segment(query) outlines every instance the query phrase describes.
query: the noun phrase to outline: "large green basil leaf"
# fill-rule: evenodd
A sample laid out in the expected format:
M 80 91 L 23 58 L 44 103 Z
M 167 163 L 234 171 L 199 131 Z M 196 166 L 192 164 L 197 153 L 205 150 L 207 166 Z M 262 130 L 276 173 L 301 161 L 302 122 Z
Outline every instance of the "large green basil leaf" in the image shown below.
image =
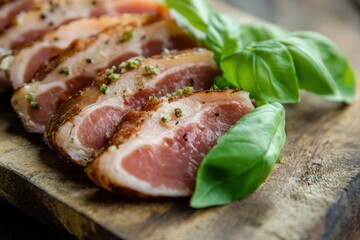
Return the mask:
M 283 29 L 274 25 L 265 23 L 247 24 L 242 24 L 238 23 L 229 17 L 221 14 L 214 13 L 211 17 L 208 26 L 205 43 L 207 47 L 212 50 L 215 54 L 215 58 L 218 60 L 226 58 L 228 56 L 238 52 L 251 42 L 256 42 L 285 36 L 288 32 Z
M 210 151 L 202 162 L 197 173 L 196 188 L 190 203 L 192 207 L 197 208 L 226 204 L 254 192 L 269 175 L 280 156 L 286 140 L 285 127 L 285 111 L 282 104 L 274 103 L 261 106 L 241 118 L 236 125 L 229 130 L 226 134 L 219 139 L 217 145 Z
M 208 25 L 210 18 L 214 12 L 208 1 L 204 0 L 165 0 L 165 4 L 173 11 L 177 13 L 175 16 L 185 18 L 191 26 L 204 33 L 207 31 Z
M 253 42 L 266 41 L 264 40 L 275 39 L 280 38 L 285 36 L 289 33 L 285 29 L 269 23 L 253 23 L 249 24 L 243 24 L 240 26 L 241 30 L 241 43 L 243 47 L 248 45 Z
M 300 87 L 308 91 L 312 92 L 329 100 L 340 101 L 348 103 L 353 103 L 355 96 L 355 78 L 353 72 L 344 56 L 336 46 L 336 45 L 323 35 L 312 32 L 298 32 L 292 34 L 286 38 L 281 40 L 282 43 L 287 46 L 294 60 Z
M 227 81 L 234 86 L 250 92 L 251 96 L 258 101 L 262 101 L 286 103 L 294 103 L 300 101 L 298 81 L 297 80 L 295 68 L 292 57 L 286 46 L 274 40 L 267 40 L 269 41 L 260 42 L 251 44 L 242 51 L 227 58 L 220 62 L 220 66 Z
M 237 24 L 230 18 L 226 16 L 218 14 L 214 14 L 210 19 L 207 31 L 205 42 L 206 46 L 215 53 L 215 59 L 219 61 L 219 60 L 225 56 L 230 55 L 236 52 L 242 46 L 241 41 L 241 33 L 242 35 L 241 29 L 238 24 Z

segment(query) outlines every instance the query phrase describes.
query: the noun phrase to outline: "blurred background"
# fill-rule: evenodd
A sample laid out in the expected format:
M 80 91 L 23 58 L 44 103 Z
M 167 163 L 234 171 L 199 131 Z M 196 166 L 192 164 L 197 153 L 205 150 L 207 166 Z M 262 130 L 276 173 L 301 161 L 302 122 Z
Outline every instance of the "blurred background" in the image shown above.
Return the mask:
M 253 15 L 257 16 L 263 19 L 283 26 L 292 30 L 306 29 L 307 30 L 330 30 L 336 28 L 340 31 L 345 30 L 337 27 L 342 27 L 343 23 L 359 30 L 360 32 L 360 0 L 304 0 L 300 1 L 296 0 L 223 0 L 227 3 Z M 334 21 L 338 21 L 338 25 L 331 25 L 328 23 L 334 23 Z
M 267 0 L 222 0 L 230 5 L 264 20 L 280 25 L 291 30 L 312 30 L 320 32 L 326 35 L 335 41 L 345 53 L 353 64 L 360 63 L 360 50 L 350 46 L 358 46 L 360 37 L 360 6 L 358 0 Z M 21 239 L 25 240 L 32 239 L 68 239 L 68 236 L 60 236 L 24 214 L 9 204 L 0 200 L 0 239 L 4 240 Z M 353 66 L 358 73 L 358 66 Z

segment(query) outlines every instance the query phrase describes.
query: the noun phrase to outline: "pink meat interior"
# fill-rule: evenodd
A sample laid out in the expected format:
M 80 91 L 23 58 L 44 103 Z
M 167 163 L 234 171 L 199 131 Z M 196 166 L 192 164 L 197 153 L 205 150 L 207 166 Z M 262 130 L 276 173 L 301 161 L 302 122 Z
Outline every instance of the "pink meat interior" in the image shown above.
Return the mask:
M 111 136 L 115 127 L 120 123 L 122 118 L 132 109 L 143 106 L 146 103 L 150 96 L 155 96 L 159 97 L 177 90 L 186 86 L 192 86 L 197 90 L 210 88 L 213 77 L 216 75 L 216 70 L 208 66 L 203 66 L 199 67 L 190 67 L 174 73 L 170 75 L 165 75 L 153 89 L 145 89 L 137 93 L 130 97 L 125 98 L 124 102 L 125 106 L 121 109 L 119 109 L 111 114 L 100 114 L 106 110 L 97 110 L 85 118 L 79 129 L 79 140 L 85 147 L 98 149 L 104 146 L 106 142 L 106 138 L 104 134 L 106 133 Z M 109 106 L 102 107 L 105 109 L 109 108 Z M 93 124 L 100 122 L 103 124 Z M 94 133 L 90 134 L 92 130 Z
M 187 189 L 193 190 L 195 185 L 195 179 L 196 171 L 201 161 L 209 150 L 215 145 L 219 137 L 221 136 L 245 114 L 250 110 L 241 106 L 238 102 L 228 103 L 225 102 L 203 113 L 200 122 L 190 123 L 177 129 L 172 138 L 155 139 L 160 143 L 152 144 L 147 144 L 140 147 L 123 159 L 122 166 L 128 173 L 140 179 L 149 183 L 154 187 L 165 186 L 169 188 L 178 190 Z

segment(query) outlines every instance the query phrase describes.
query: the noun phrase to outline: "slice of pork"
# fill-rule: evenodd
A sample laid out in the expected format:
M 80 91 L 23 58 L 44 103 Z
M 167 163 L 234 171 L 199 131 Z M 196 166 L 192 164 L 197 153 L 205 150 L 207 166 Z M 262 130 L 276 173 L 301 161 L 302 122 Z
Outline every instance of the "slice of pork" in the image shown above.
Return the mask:
M 198 90 L 210 88 L 213 80 L 217 73 L 216 65 L 214 62 L 212 52 L 202 49 L 196 49 L 177 52 L 170 55 L 162 56 L 156 56 L 143 61 L 139 60 L 135 68 L 125 73 L 118 75 L 119 79 L 109 82 L 108 73 L 99 76 L 95 85 L 88 88 L 64 104 L 52 120 L 47 129 L 45 136 L 48 143 L 63 156 L 71 160 L 78 165 L 85 166 L 89 163 L 94 152 L 104 147 L 116 127 L 121 121 L 124 115 L 132 109 L 143 106 L 151 96 L 158 97 L 177 90 L 186 86 Z M 128 63 L 134 63 L 139 58 L 132 58 Z M 120 73 L 115 71 L 115 75 Z
M 6 1 L 0 2 L 0 32 L 1 32 L 7 27 L 11 24 L 11 22 L 15 16 L 22 12 L 26 12 L 32 8 L 37 4 L 44 2 L 46 0 L 14 0 L 12 1 Z
M 0 37 L 5 28 L 11 24 L 11 22 L 15 22 L 15 16 L 19 15 L 19 17 L 24 15 L 26 11 L 45 1 L 46 0 L 16 0 L 10 1 L 6 1 L 0 2 Z M 11 50 L 7 48 L 3 48 L 0 43 L 0 93 L 10 89 L 10 82 L 5 80 L 5 73 L 3 72 L 3 68 L 8 66 L 9 59 L 8 59 L 2 63 L 3 57 L 9 55 L 11 52 Z
M 48 32 L 38 40 L 27 45 L 15 53 L 7 71 L 7 77 L 10 81 L 14 90 L 16 90 L 24 84 L 29 82 L 33 79 L 35 74 L 44 63 L 61 52 L 60 51 L 68 47 L 75 39 L 83 39 L 93 35 L 111 26 L 119 24 L 127 25 L 126 24 L 134 21 L 140 16 L 133 14 L 124 14 L 118 17 L 111 17 L 89 18 L 79 19 L 63 25 L 58 28 Z
M 12 103 L 14 110 L 19 114 L 26 129 L 31 132 L 43 133 L 46 125 L 55 113 L 62 102 L 68 99 L 68 97 L 91 84 L 98 71 L 118 64 L 132 57 L 140 55 L 149 56 L 159 53 L 165 48 L 173 49 L 176 48 L 182 49 L 194 46 L 194 42 L 188 38 L 181 28 L 176 25 L 174 21 L 163 20 L 141 27 L 136 27 L 129 25 L 125 27 L 121 25 L 111 28 L 93 37 L 81 41 L 77 41 L 55 59 L 50 62 L 49 66 L 38 73 L 35 82 L 29 83 L 18 89 L 13 96 Z M 143 18 L 138 18 L 136 25 L 145 24 L 154 18 L 144 16 Z
M 207 153 L 216 143 L 218 139 L 222 135 L 244 115 L 254 108 L 247 92 L 241 91 L 230 90 L 226 91 L 217 91 L 199 92 L 192 95 L 175 100 L 167 100 L 163 99 L 158 103 L 149 104 L 143 111 L 131 111 L 124 119 L 118 130 L 113 136 L 108 147 L 86 168 L 87 175 L 99 186 L 109 191 L 118 191 L 132 195 L 160 197 L 158 196 L 176 197 L 192 195 L 195 185 L 196 171 L 200 163 Z
M 146 12 L 157 13 L 164 13 L 163 7 L 156 0 L 70 0 L 54 0 L 50 1 L 47 1 L 36 8 L 23 14 L 19 14 L 16 19 L 15 23 L 0 35 L 0 70 L 6 68 L 11 60 L 8 56 L 11 51 L 26 43 L 36 39 L 49 30 L 65 23 L 76 19 L 94 16 L 96 17 L 105 15 L 114 16 L 124 13 L 142 13 Z M 0 71 L 0 91 L 11 85 L 5 78 L 5 73 Z

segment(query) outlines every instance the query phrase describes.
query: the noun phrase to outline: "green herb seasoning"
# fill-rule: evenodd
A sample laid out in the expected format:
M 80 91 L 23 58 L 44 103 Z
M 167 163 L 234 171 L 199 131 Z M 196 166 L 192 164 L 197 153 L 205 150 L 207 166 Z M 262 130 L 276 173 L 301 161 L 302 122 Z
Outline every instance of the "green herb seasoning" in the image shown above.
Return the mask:
M 184 95 L 182 94 L 184 93 L 183 89 L 180 89 L 178 90 L 174 93 L 178 96 Z
M 127 68 L 134 69 L 138 68 L 143 61 L 144 61 L 144 57 L 142 56 L 138 56 L 130 59 L 121 63 L 118 67 L 121 73 L 125 73 L 127 69 Z
M 125 62 L 123 62 L 118 66 L 118 70 L 119 69 L 121 73 L 125 73 L 128 66 L 128 64 L 125 60 Z
M 161 117 L 161 121 L 164 123 L 168 122 L 168 118 L 164 117 Z
M 166 96 L 168 99 L 169 100 L 171 101 L 172 100 L 176 97 L 176 93 L 170 93 L 172 94 L 168 93 Z
M 123 43 L 129 41 L 133 36 L 133 30 L 126 30 L 120 38 L 120 43 Z
M 57 72 L 60 74 L 65 76 L 69 76 L 70 75 L 70 71 L 68 67 L 61 67 L 59 71 Z
M 106 84 L 102 84 L 100 87 L 100 92 L 101 90 L 102 94 L 105 94 L 103 95 L 107 94 L 108 90 L 109 92 L 109 88 Z
M 164 57 L 168 57 L 171 56 L 171 52 L 166 48 L 164 49 L 163 50 L 162 54 Z
M 160 74 L 160 70 L 158 66 L 156 66 L 146 65 L 144 68 L 144 75 L 156 75 Z
M 159 99 L 154 96 L 150 96 L 149 99 L 150 102 L 154 102 L 158 100 Z
M 194 88 L 192 87 L 186 86 L 183 90 L 183 94 L 192 94 L 194 92 Z
M 181 109 L 179 108 L 175 108 L 174 112 L 176 117 L 178 118 L 183 116 L 183 113 Z
M 107 79 L 111 80 L 112 81 L 113 81 L 119 78 L 120 76 L 120 74 L 115 73 L 116 68 L 114 65 L 112 68 L 107 70 L 106 75 Z
M 33 96 L 32 93 L 28 93 L 26 96 L 26 100 L 30 107 L 34 110 L 40 110 L 40 105 L 35 101 Z
M 130 68 L 134 68 L 132 69 L 138 68 L 141 63 L 143 62 L 144 58 L 145 57 L 139 56 L 135 57 L 134 57 L 128 60 L 127 63 L 127 67 Z

